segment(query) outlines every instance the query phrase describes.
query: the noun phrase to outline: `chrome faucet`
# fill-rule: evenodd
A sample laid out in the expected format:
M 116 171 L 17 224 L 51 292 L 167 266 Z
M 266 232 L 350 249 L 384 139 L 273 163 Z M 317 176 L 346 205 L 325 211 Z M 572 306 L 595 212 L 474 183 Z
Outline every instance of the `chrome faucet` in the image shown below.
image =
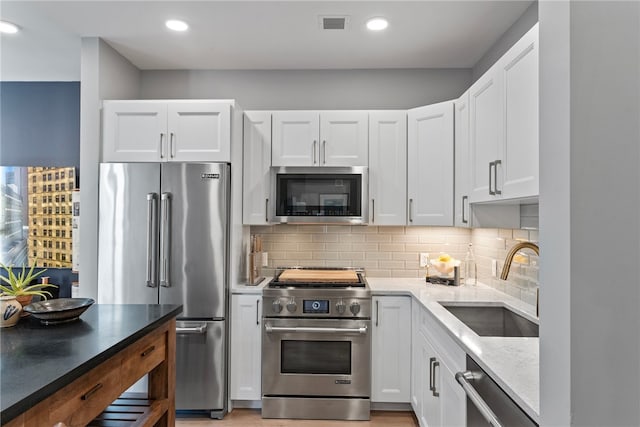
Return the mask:
M 500 278 L 506 281 L 510 270 L 511 264 L 516 253 L 522 249 L 528 248 L 534 251 L 539 256 L 539 247 L 535 243 L 529 242 L 519 242 L 511 248 L 506 257 Z

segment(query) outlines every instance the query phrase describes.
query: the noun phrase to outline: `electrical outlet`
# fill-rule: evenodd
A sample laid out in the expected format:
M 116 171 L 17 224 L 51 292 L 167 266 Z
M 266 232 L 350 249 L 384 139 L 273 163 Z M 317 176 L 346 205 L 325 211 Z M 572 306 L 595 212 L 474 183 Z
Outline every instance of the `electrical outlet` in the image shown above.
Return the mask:
M 426 267 L 428 263 L 429 254 L 427 253 L 420 253 L 419 256 L 420 267 Z
M 497 277 L 497 261 L 496 259 L 492 259 L 491 262 L 491 271 L 492 277 Z

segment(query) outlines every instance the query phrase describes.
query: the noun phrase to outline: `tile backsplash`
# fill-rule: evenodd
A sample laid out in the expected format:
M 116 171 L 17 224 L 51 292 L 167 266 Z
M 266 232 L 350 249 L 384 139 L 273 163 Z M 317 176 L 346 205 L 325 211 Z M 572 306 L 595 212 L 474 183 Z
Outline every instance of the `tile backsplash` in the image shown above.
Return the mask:
M 419 267 L 419 252 L 428 252 L 432 258 L 443 251 L 458 259 L 464 260 L 468 243 L 473 241 L 478 268 L 478 277 L 481 282 L 535 305 L 535 288 L 538 283 L 538 257 L 526 251 L 512 265 L 508 282 L 491 277 L 491 259 L 498 259 L 498 272 L 500 272 L 508 249 L 519 240 L 538 241 L 538 231 L 514 229 L 470 229 L 449 227 L 361 226 L 339 225 L 295 225 L 285 224 L 269 226 L 252 226 L 250 232 L 263 237 L 263 250 L 269 253 L 268 267 L 263 269 L 263 275 L 272 276 L 275 268 L 282 266 L 364 267 L 369 277 L 424 277 L 425 269 Z

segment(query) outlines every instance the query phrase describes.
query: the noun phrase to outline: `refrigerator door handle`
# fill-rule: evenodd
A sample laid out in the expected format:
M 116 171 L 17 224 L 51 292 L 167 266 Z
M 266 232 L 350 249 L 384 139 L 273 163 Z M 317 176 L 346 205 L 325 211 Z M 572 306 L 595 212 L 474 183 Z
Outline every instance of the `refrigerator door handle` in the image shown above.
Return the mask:
M 147 203 L 147 251 L 146 286 L 153 288 L 157 287 L 157 244 L 157 193 L 149 193 L 146 195 Z
M 170 240 L 171 232 L 171 193 L 161 193 L 161 215 L 160 238 L 160 286 L 165 287 L 171 287 L 170 278 L 170 252 L 171 244 Z
M 176 333 L 179 334 L 202 334 L 206 333 L 207 329 L 207 325 L 208 324 L 204 323 L 200 325 L 195 327 L 176 327 Z

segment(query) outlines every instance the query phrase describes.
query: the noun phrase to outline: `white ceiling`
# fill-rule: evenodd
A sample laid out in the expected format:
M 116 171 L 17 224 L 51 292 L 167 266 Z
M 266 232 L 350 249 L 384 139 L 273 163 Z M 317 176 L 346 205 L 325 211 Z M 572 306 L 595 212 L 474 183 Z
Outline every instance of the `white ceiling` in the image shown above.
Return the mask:
M 342 69 L 381 68 L 471 68 L 531 4 L 531 0 L 503 1 L 307 1 L 303 0 L 289 1 L 106 1 L 5 1 L 0 2 L 0 18 L 17 24 L 23 29 L 19 34 L 0 36 L 0 79 L 5 80 L 80 80 L 80 36 L 101 37 L 140 69 Z M 321 30 L 318 21 L 319 15 L 348 15 L 350 24 L 346 31 Z M 385 32 L 373 33 L 365 29 L 365 20 L 375 16 L 385 16 L 389 21 L 389 27 Z M 170 18 L 184 19 L 191 27 L 186 33 L 174 33 L 164 28 L 164 21 Z

